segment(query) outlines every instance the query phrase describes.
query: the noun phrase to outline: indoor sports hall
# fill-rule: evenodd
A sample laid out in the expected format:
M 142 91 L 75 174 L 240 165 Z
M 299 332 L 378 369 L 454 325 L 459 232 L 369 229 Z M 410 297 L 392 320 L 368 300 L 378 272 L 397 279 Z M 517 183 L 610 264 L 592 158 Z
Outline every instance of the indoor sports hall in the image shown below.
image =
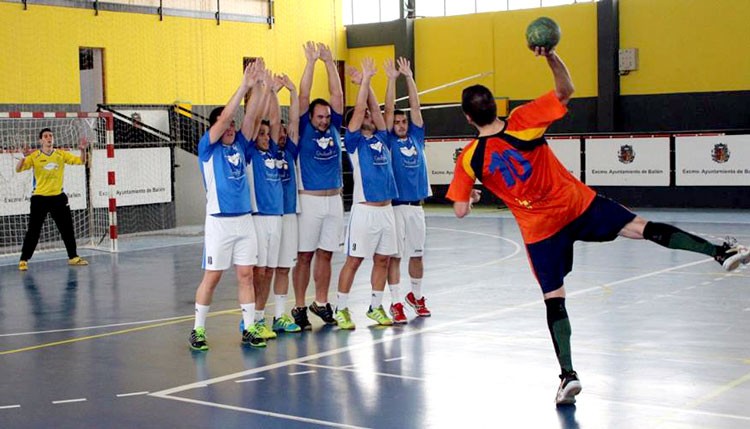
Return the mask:
M 0 427 L 5 428 L 598 428 L 750 428 L 750 255 L 750 155 L 750 63 L 729 41 L 743 40 L 750 3 L 743 0 L 367 0 L 0 0 L 0 34 L 6 42 L 0 66 L 0 283 Z M 235 268 L 227 269 L 216 288 L 207 318 L 209 350 L 192 350 L 188 341 L 196 319 L 196 288 L 204 280 L 206 184 L 200 165 L 200 138 L 210 131 L 211 111 L 228 103 L 249 64 L 261 64 L 303 86 L 308 40 L 334 59 L 315 62 L 310 98 L 334 96 L 332 77 L 340 81 L 345 110 L 356 110 L 360 88 L 346 67 L 365 69 L 369 57 L 377 68 L 369 87 L 388 111 L 388 60 L 402 59 L 413 72 L 425 134 L 423 147 L 431 195 L 420 202 L 426 226 L 421 289 L 432 316 L 422 317 L 406 305 L 407 323 L 385 326 L 368 318 L 374 263 L 365 257 L 347 299 L 355 329 L 348 330 L 310 314 L 311 330 L 280 332 L 262 348 L 244 344 Z M 503 122 L 519 107 L 560 87 L 547 62 L 528 48 L 527 26 L 541 16 L 559 25 L 561 37 L 553 52 L 564 60 L 575 88 L 565 116 L 548 127 L 543 142 L 573 178 L 652 222 L 675 227 L 679 234 L 737 250 L 733 264 L 698 251 L 683 239 L 626 239 L 577 242 L 564 284 L 571 334 L 568 348 L 582 389 L 570 404 L 559 401 L 562 350 L 525 243 L 528 239 L 508 206 L 478 181 L 481 198 L 460 220 L 447 193 L 478 133 L 461 110 L 463 88 L 480 84 L 490 89 Z M 47 148 L 46 129 L 53 133 L 55 151 L 80 160 L 65 167 L 63 187 L 80 261 L 71 259 L 56 218 L 46 215 L 33 256 L 21 270 L 40 176 L 24 160 Z M 349 222 L 357 203 L 358 166 L 345 150 L 340 161 L 344 222 Z M 408 72 L 395 80 L 395 106 L 416 118 Z M 348 259 L 344 251 L 332 253 L 329 302 L 336 307 L 339 276 Z M 511 182 L 525 180 L 525 168 L 506 159 L 498 169 Z M 293 100 L 283 87 L 278 96 L 283 123 L 292 124 Z M 400 296 L 414 289 L 407 261 L 401 261 Z M 232 122 L 240 124 L 253 96 L 245 93 Z M 287 313 L 296 305 L 291 279 L 284 306 Z M 265 310 L 269 318 L 280 303 L 271 296 Z M 305 305 L 316 299 L 312 274 Z M 387 307 L 394 297 L 386 284 L 382 302 Z

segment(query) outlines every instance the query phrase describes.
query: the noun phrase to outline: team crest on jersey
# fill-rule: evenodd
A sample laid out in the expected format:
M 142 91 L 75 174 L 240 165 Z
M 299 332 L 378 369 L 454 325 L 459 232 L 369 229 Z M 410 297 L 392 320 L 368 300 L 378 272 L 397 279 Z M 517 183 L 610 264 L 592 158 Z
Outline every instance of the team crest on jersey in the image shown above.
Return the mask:
M 50 171 L 57 170 L 59 167 L 57 163 L 52 162 L 48 162 L 43 168 L 45 170 Z
M 417 155 L 417 151 L 415 146 L 409 147 L 403 146 L 400 148 L 400 152 L 406 157 L 413 157 Z
M 632 163 L 635 158 L 635 151 L 631 145 L 622 145 L 619 150 L 618 155 L 618 159 L 621 163 L 626 164 Z
M 337 158 L 338 155 L 335 149 L 334 139 L 329 135 L 314 139 L 317 145 L 317 147 L 314 155 L 314 159 L 321 161 L 327 161 L 332 159 Z
M 399 147 L 399 152 L 403 155 L 401 158 L 402 164 L 404 167 L 411 168 L 419 166 L 419 160 L 417 148 L 413 145 L 409 146 L 404 145 Z
M 321 149 L 325 149 L 333 146 L 333 138 L 329 136 L 324 136 L 315 140 L 317 144 Z
M 227 155 L 227 158 L 228 162 L 234 166 L 238 166 L 241 158 L 239 153 L 238 152 L 234 152 L 234 153 Z
M 235 146 L 231 146 L 226 148 L 225 157 L 229 164 L 230 170 L 230 174 L 229 178 L 235 179 L 239 179 L 244 177 L 245 169 L 244 161 L 242 155 L 233 147 Z
M 377 141 L 376 143 L 369 144 L 369 145 L 371 149 L 376 151 L 381 154 L 383 145 L 381 141 Z
M 711 154 L 712 160 L 717 163 L 723 163 L 727 162 L 730 158 L 731 153 L 727 144 L 723 143 L 717 143 L 713 148 Z
M 275 169 L 277 164 L 275 160 L 271 158 L 268 158 L 264 160 L 264 164 L 266 168 L 271 169 Z

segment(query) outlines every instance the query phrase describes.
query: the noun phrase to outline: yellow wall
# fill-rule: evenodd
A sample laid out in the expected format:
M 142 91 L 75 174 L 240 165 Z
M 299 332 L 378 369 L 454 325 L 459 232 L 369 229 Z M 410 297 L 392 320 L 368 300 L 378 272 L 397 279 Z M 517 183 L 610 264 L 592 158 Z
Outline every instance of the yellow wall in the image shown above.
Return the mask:
M 597 89 L 596 5 L 587 3 L 560 7 L 490 13 L 418 20 L 415 27 L 415 45 L 417 69 L 417 83 L 420 90 L 437 87 L 478 73 L 493 72 L 492 76 L 476 79 L 422 96 L 422 103 L 454 103 L 460 101 L 461 90 L 466 86 L 477 83 L 487 86 L 498 96 L 505 96 L 514 99 L 531 99 L 550 89 L 553 83 L 550 71 L 543 60 L 535 57 L 526 47 L 525 29 L 529 22 L 542 15 L 551 17 L 562 27 L 562 38 L 558 51 L 569 67 L 577 89 L 576 96 L 583 97 L 596 96 Z
M 276 26 L 270 31 L 267 25 L 223 21 L 218 27 L 214 20 L 167 17 L 161 23 L 155 15 L 108 12 L 101 12 L 96 17 L 91 10 L 33 5 L 25 12 L 19 4 L 0 3 L 0 39 L 4 41 L 0 72 L 0 104 L 78 104 L 80 100 L 78 61 L 78 47 L 104 48 L 106 103 L 167 104 L 179 99 L 199 104 L 224 104 L 240 82 L 243 56 L 263 56 L 274 71 L 287 73 L 297 83 L 304 66 L 304 56 L 301 46 L 308 39 L 330 44 L 337 58 L 346 58 L 344 30 L 341 20 L 341 0 L 317 0 L 313 1 L 276 2 Z M 313 96 L 325 96 L 327 92 L 324 67 L 320 62 L 317 66 Z
M 361 69 L 361 61 L 366 57 L 374 58 L 373 59 L 377 68 L 377 74 L 371 79 L 371 85 L 380 104 L 384 102 L 387 80 L 384 71 L 383 64 L 385 59 L 389 58 L 393 60 L 395 53 L 394 45 L 386 45 L 384 46 L 378 46 L 362 48 L 349 49 L 348 55 L 347 64 Z M 353 84 L 348 78 L 346 81 L 346 105 L 351 106 L 355 106 L 359 87 Z
M 748 19 L 750 15 L 750 1 L 746 0 L 620 0 L 620 43 L 622 48 L 639 48 L 639 69 L 621 78 L 621 91 L 622 95 L 743 90 L 750 90 L 750 57 L 745 50 L 749 40 Z

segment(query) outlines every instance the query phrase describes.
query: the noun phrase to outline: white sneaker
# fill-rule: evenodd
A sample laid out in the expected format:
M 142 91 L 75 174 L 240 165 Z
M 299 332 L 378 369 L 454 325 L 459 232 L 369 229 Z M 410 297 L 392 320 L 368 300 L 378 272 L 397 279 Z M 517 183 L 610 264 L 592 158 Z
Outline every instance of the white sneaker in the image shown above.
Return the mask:
M 582 386 L 575 372 L 571 372 L 560 376 L 561 382 L 556 395 L 556 405 L 567 405 L 574 404 L 576 400 L 575 396 L 581 392 Z
M 722 245 L 722 253 L 714 257 L 722 266 L 727 271 L 732 271 L 738 268 L 742 264 L 746 264 L 750 263 L 750 250 L 745 246 L 734 243 L 726 242 Z

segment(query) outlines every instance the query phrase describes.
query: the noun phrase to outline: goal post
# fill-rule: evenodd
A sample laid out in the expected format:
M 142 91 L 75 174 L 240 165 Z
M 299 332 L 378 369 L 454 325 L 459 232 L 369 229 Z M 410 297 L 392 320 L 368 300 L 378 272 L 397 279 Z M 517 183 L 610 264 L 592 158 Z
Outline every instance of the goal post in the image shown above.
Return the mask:
M 117 206 L 114 122 L 112 114 L 108 112 L 0 112 L 0 188 L 2 192 L 0 205 L 0 257 L 20 252 L 28 224 L 30 198 L 33 191 L 33 170 L 27 170 L 19 173 L 15 171 L 16 164 L 24 155 L 24 148 L 39 149 L 39 132 L 45 128 L 51 129 L 55 138 L 54 149 L 59 150 L 68 150 L 77 155 L 79 144 L 83 141 L 88 142 L 89 160 L 84 166 L 66 165 L 63 190 L 68 195 L 76 239 L 79 247 L 115 252 L 118 250 Z M 44 224 L 36 251 L 65 249 L 53 220 L 48 216 Z M 100 189 L 106 189 L 107 204 L 95 204 L 94 194 L 101 193 Z M 106 169 L 106 184 L 94 182 L 102 178 L 95 172 L 99 169 Z M 105 166 L 94 160 L 106 154 Z

